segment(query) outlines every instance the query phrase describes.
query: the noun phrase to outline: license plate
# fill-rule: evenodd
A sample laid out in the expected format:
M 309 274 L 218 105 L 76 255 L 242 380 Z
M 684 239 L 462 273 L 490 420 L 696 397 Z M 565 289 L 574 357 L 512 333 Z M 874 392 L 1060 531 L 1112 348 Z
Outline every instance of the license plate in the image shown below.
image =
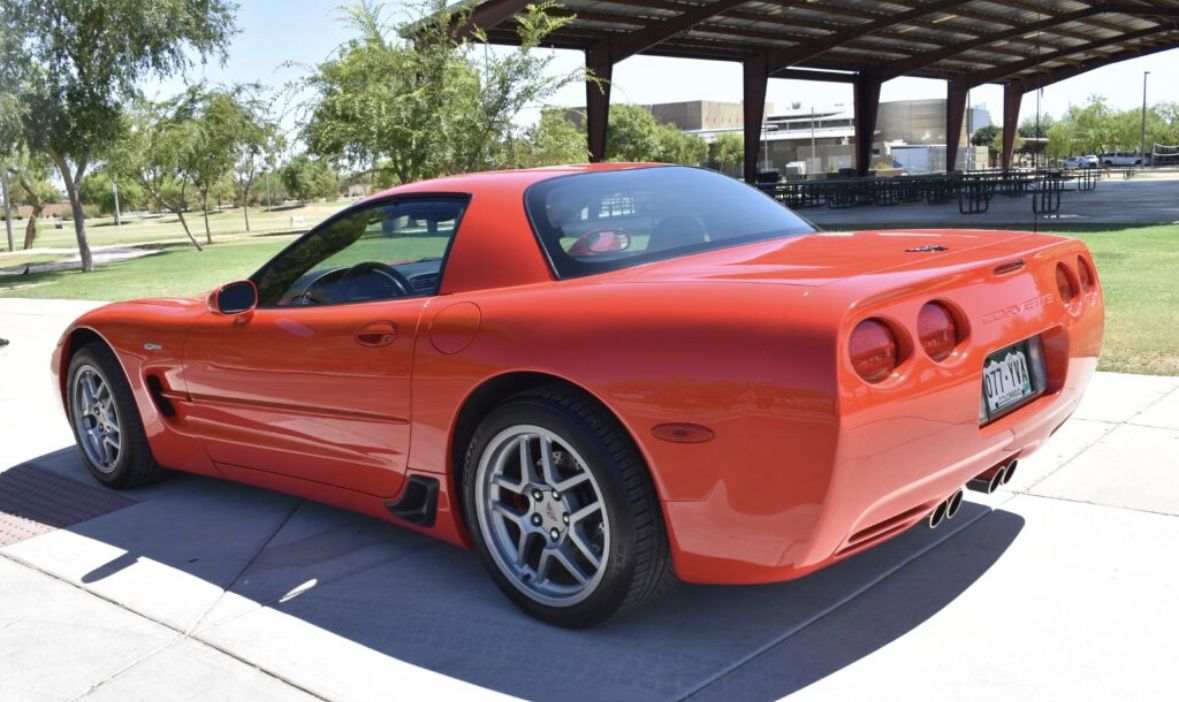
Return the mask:
M 1042 370 L 1036 366 L 1042 363 L 1041 354 L 1033 352 L 1040 349 L 1030 349 L 1031 343 L 1025 340 L 989 355 L 985 362 L 983 372 L 983 399 L 987 418 L 993 418 L 1019 405 L 1036 396 L 1042 388 Z

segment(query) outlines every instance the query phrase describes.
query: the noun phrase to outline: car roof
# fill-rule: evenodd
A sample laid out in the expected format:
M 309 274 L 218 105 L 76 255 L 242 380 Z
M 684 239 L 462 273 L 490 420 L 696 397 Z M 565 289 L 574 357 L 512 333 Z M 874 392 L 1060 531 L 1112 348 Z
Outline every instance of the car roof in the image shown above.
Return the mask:
M 566 175 L 664 166 L 669 164 L 634 162 L 606 162 L 602 163 L 576 164 L 525 169 L 480 172 L 441 177 L 399 186 L 374 194 L 371 199 L 401 194 L 432 192 L 463 192 L 476 193 L 481 190 L 490 189 L 501 192 L 505 189 L 513 189 L 521 192 L 534 183 Z

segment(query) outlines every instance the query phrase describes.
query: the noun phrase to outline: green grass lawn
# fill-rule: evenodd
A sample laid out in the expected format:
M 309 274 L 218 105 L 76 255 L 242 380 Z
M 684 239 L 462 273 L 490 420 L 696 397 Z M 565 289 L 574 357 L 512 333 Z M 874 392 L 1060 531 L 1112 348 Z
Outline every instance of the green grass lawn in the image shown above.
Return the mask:
M 335 202 L 310 204 L 299 207 L 284 208 L 267 211 L 263 208 L 250 208 L 251 231 L 247 234 L 242 210 L 237 208 L 209 214 L 210 229 L 215 243 L 219 238 L 255 235 L 269 232 L 309 228 L 352 202 L 342 200 Z M 87 221 L 87 236 L 92 247 L 97 246 L 153 242 L 188 241 L 176 215 L 166 215 L 127 219 L 122 226 L 115 227 L 111 218 L 100 218 Z M 73 222 L 39 221 L 37 238 L 34 249 L 73 248 L 77 245 Z M 200 212 L 185 213 L 185 218 L 192 233 L 203 245 L 206 241 L 203 216 Z M 18 221 L 21 241 L 23 236 L 24 221 Z
M 178 243 L 146 246 L 157 253 L 139 258 L 102 264 L 92 273 L 84 274 L 79 271 L 57 271 L 0 277 L 0 297 L 16 297 L 115 300 L 151 297 L 191 296 L 248 276 L 292 240 L 295 236 L 274 236 L 215 244 L 199 252 L 189 244 Z
M 1103 370 L 1134 373 L 1179 375 L 1179 224 L 1109 231 L 1089 231 L 1071 234 L 1087 241 L 1096 260 L 1105 295 L 1107 310 L 1104 351 L 1100 366 Z M 103 264 L 94 273 L 64 272 L 33 273 L 20 276 L 0 276 L 0 297 L 23 297 L 114 300 L 144 297 L 194 295 L 247 276 L 292 240 L 293 236 L 269 236 L 245 239 L 229 239 L 198 252 L 185 242 L 149 246 L 160 252 L 143 258 Z M 8 265 L 0 259 L 0 268 Z
M 1110 371 L 1149 374 L 1179 375 L 1179 225 L 1163 225 L 1114 231 L 1096 231 L 1071 234 L 1085 241 L 1092 251 L 1102 285 L 1107 309 L 1104 346 L 1100 369 Z

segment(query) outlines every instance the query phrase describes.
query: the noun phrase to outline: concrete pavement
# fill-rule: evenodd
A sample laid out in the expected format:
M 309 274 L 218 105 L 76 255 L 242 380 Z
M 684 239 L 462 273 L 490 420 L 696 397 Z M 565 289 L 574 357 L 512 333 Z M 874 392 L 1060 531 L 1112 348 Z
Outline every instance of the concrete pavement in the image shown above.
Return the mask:
M 494 588 L 474 555 L 374 520 L 271 492 L 180 474 L 148 488 L 115 494 L 97 486 L 84 470 L 49 384 L 47 360 L 61 328 L 87 304 L 0 299 L 0 334 L 14 342 L 0 352 L 0 505 L 11 526 L 0 535 L 0 664 L 0 701 L 9 702 L 88 700 L 336 700 L 507 699 L 578 701 L 963 700 L 1175 700 L 1179 681 L 1174 665 L 1179 541 L 1179 379 L 1099 373 L 1079 411 L 1040 453 L 1023 462 L 1009 489 L 987 497 L 972 492 L 958 517 L 936 531 L 917 527 L 887 544 L 796 582 L 754 587 L 680 586 L 653 606 L 590 631 L 572 632 L 545 627 L 519 614 Z M 53 487 L 36 500 L 12 500 L 31 484 Z

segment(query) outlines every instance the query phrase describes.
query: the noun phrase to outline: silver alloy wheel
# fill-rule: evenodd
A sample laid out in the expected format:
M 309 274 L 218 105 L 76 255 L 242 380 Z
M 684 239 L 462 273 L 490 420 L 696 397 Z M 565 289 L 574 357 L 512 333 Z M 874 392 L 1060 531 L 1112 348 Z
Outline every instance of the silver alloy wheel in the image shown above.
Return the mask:
M 80 445 L 88 459 L 96 469 L 105 474 L 112 473 L 117 465 L 121 450 L 121 431 L 119 419 L 109 382 L 97 367 L 90 365 L 82 365 L 75 374 L 71 394 L 71 410 Z
M 601 489 L 584 459 L 560 435 L 539 426 L 519 425 L 503 430 L 490 441 L 480 460 L 476 475 L 476 510 L 483 539 L 497 567 L 518 590 L 536 603 L 557 607 L 573 606 L 591 595 L 601 581 L 610 552 L 610 524 Z

